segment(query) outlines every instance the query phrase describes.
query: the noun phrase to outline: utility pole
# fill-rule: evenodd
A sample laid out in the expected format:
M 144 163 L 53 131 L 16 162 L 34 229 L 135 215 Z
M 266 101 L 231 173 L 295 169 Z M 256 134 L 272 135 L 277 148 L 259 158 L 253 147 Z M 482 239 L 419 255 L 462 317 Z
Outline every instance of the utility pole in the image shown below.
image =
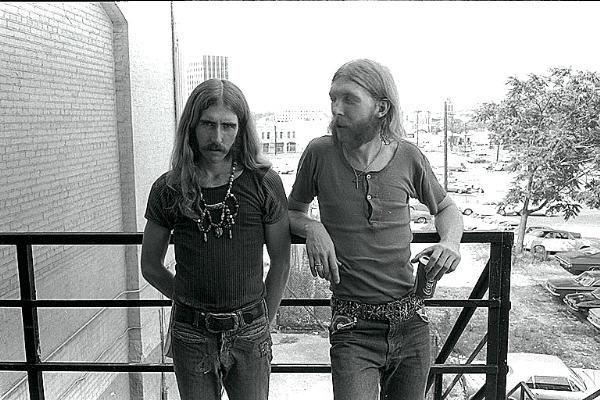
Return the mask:
M 275 148 L 274 150 L 274 154 L 277 155 L 277 132 L 276 123 L 274 126 L 274 144 Z
M 447 192 L 448 184 L 448 163 L 447 134 L 447 101 L 444 101 L 444 148 L 443 146 L 444 152 L 444 188 Z
M 416 145 L 418 148 L 419 144 L 419 113 L 422 111 L 418 110 L 416 112 Z

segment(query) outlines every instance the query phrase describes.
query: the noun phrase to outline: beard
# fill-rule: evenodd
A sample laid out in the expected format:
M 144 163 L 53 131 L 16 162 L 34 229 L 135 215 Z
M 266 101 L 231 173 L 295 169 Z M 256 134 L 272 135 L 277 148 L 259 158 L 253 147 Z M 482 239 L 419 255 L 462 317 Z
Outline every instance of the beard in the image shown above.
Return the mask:
M 344 144 L 351 148 L 356 148 L 373 140 L 380 133 L 382 125 L 381 119 L 374 114 L 365 119 L 343 127 L 336 126 L 336 117 L 332 118 L 329 127 L 334 139 L 334 142 Z

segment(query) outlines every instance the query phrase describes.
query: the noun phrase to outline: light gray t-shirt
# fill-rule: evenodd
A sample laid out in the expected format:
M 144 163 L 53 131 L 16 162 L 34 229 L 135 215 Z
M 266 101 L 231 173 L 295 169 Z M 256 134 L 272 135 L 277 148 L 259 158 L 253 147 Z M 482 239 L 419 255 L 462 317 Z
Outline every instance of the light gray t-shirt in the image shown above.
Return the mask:
M 314 197 L 318 198 L 321 221 L 332 238 L 338 259 L 342 264 L 340 268 L 340 284 L 330 287 L 337 298 L 373 304 L 381 304 L 399 299 L 411 291 L 414 283 L 413 268 L 410 262 L 410 246 L 411 240 L 409 198 L 415 198 L 428 207 L 432 215 L 437 214 L 439 205 L 447 195 L 437 180 L 427 159 L 414 144 L 401 139 L 389 164 L 380 171 L 372 171 L 358 175 L 358 190 L 356 186 L 356 175 L 343 155 L 341 149 L 334 145 L 330 135 L 311 140 L 300 160 L 291 196 L 296 201 L 310 203 Z

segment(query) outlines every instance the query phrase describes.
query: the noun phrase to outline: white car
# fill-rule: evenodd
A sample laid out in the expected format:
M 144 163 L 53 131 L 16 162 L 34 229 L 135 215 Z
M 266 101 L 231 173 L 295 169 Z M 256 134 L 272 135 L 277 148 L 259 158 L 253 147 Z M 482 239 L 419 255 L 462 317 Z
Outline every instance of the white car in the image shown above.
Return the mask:
M 573 232 L 551 229 L 540 229 L 538 230 L 534 230 L 524 235 L 523 245 L 524 249 L 531 251 L 539 255 L 545 259 L 548 254 L 554 254 L 560 252 L 579 250 L 590 246 L 587 241 L 577 238 Z
M 599 330 L 600 330 L 600 308 L 594 308 L 589 311 L 587 318 L 587 319 L 593 326 Z
M 591 369 L 575 368 L 569 368 L 558 356 L 533 353 L 507 353 L 508 372 L 506 379 L 506 393 L 509 394 L 519 383 L 523 382 L 539 400 L 581 400 L 600 389 L 600 371 Z M 465 381 L 467 394 L 472 395 L 485 384 L 485 375 L 479 374 L 466 374 Z M 518 388 L 507 398 L 513 400 L 521 399 L 521 388 Z
M 520 382 L 524 382 L 536 396 L 537 399 L 558 400 L 581 400 L 600 389 L 600 371 L 596 370 L 568 367 L 559 357 L 552 355 L 529 353 L 509 353 L 507 358 L 509 369 L 507 376 L 507 394 Z M 520 399 L 521 388 L 510 395 L 508 399 Z

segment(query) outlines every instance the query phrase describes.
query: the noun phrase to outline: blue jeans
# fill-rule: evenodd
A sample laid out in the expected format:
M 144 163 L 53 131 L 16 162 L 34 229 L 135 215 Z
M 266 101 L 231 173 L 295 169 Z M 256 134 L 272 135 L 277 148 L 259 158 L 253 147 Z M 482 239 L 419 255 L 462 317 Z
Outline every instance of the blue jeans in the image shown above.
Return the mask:
M 356 324 L 334 331 L 330 330 L 330 350 L 334 396 L 334 400 L 375 400 L 379 399 L 398 400 L 424 400 L 427 379 L 430 363 L 430 348 L 429 325 L 426 315 L 421 310 L 408 320 L 398 323 L 357 319 Z
M 216 400 L 221 398 L 222 387 L 224 387 L 230 400 L 267 400 L 269 390 L 270 363 L 272 359 L 272 343 L 266 313 L 249 324 L 242 322 L 239 328 L 223 333 L 211 333 L 203 326 L 194 326 L 190 324 L 174 321 L 171 336 L 174 368 L 181 400 Z

